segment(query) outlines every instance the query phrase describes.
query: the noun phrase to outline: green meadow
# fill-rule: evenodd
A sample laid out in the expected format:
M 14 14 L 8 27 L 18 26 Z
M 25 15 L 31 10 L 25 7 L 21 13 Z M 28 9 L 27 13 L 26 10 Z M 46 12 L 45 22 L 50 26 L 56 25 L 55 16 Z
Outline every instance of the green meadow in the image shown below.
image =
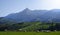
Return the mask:
M 60 32 L 0 32 L 0 35 L 60 35 Z

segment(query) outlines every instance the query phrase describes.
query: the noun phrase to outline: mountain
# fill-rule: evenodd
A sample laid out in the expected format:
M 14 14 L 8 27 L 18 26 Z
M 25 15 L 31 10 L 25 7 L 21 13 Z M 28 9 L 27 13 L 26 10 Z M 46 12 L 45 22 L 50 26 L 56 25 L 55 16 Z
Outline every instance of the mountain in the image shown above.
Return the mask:
M 30 22 L 35 21 L 48 22 L 60 22 L 60 9 L 47 10 L 31 10 L 27 8 L 22 11 L 18 13 L 9 14 L 9 15 L 4 18 L 8 18 L 8 19 L 20 22 Z
M 18 21 L 22 22 L 31 21 L 36 21 L 36 19 L 40 20 L 38 18 L 46 12 L 48 11 L 46 10 L 31 10 L 27 8 L 22 11 L 22 12 L 11 14 L 5 17 L 6 18 L 7 18 Z

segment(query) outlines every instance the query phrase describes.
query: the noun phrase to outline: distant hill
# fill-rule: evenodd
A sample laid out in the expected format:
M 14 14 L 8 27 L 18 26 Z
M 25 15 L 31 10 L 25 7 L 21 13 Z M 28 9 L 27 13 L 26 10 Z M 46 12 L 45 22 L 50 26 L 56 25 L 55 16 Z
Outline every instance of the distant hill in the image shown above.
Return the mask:
M 8 18 L 0 17 L 0 24 L 15 24 L 16 22 L 12 20 L 6 19 Z

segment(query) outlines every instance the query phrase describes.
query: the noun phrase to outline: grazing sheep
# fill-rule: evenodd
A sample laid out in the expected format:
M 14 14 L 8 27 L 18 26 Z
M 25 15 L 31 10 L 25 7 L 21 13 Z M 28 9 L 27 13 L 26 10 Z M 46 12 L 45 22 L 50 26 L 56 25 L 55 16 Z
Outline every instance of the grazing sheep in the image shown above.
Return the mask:
M 7 31 L 7 29 L 4 30 Z
M 43 32 L 50 32 L 50 30 L 40 30 Z

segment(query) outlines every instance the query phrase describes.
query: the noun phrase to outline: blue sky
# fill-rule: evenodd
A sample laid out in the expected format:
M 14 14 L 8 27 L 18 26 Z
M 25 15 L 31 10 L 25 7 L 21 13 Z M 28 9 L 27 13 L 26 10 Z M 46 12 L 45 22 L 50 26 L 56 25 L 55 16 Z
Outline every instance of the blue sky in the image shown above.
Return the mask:
M 2 17 L 7 15 L 11 13 L 15 13 L 20 11 L 26 8 L 33 9 L 45 10 L 56 9 L 60 9 L 60 0 L 0 0 L 0 17 Z

